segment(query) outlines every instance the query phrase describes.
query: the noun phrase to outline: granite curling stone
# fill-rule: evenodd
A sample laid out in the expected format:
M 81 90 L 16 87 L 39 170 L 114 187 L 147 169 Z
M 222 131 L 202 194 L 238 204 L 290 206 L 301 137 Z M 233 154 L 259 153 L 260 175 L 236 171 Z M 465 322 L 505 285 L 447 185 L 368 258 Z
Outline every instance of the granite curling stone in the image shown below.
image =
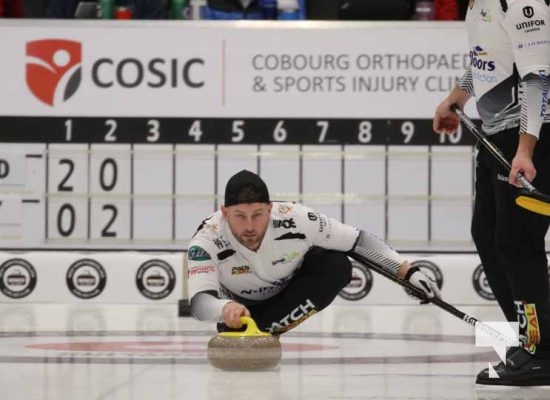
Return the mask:
M 208 341 L 207 357 L 212 366 L 223 370 L 234 371 L 270 370 L 278 366 L 282 356 L 281 345 L 278 339 L 269 333 L 265 332 L 259 330 L 254 320 L 248 317 L 241 317 L 241 321 L 247 328 L 242 332 L 222 332 Z

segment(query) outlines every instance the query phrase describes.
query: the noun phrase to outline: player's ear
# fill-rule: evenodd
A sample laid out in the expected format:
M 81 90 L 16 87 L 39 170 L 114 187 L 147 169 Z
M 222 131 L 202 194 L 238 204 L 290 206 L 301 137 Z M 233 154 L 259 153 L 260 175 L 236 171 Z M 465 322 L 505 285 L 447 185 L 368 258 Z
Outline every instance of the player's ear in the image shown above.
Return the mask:
M 228 212 L 226 207 L 222 205 L 220 208 L 223 216 L 225 218 L 227 218 L 227 214 Z

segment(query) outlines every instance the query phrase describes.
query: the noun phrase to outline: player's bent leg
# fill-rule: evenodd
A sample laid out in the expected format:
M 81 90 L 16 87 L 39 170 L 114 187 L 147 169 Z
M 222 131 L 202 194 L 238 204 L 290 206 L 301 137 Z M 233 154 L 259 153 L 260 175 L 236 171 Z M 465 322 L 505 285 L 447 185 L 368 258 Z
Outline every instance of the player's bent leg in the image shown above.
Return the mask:
M 301 267 L 282 292 L 260 304 L 248 306 L 253 318 L 261 329 L 274 333 L 283 333 L 297 326 L 311 316 L 327 307 L 344 287 L 350 282 L 352 267 L 351 262 L 347 256 L 341 252 L 317 248 L 313 248 L 306 254 Z

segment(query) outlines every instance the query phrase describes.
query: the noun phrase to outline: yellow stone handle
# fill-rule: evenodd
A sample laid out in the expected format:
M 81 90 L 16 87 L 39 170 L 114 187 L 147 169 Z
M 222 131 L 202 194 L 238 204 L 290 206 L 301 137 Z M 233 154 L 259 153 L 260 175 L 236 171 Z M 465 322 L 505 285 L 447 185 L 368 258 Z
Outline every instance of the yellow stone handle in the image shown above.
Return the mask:
M 242 332 L 227 331 L 219 334 L 220 336 L 239 337 L 246 337 L 271 336 L 271 334 L 260 330 L 254 320 L 250 317 L 242 316 L 240 318 L 242 325 L 246 325 L 246 329 Z

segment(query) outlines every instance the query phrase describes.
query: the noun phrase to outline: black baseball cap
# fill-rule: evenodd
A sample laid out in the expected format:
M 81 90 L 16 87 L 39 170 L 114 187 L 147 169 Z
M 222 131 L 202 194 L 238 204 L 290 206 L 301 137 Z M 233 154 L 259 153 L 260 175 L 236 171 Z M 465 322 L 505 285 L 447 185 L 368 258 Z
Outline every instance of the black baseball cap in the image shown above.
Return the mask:
M 264 181 L 256 174 L 247 170 L 242 170 L 231 177 L 227 183 L 225 190 L 225 197 L 224 206 L 229 206 L 246 203 L 270 203 L 269 191 Z

